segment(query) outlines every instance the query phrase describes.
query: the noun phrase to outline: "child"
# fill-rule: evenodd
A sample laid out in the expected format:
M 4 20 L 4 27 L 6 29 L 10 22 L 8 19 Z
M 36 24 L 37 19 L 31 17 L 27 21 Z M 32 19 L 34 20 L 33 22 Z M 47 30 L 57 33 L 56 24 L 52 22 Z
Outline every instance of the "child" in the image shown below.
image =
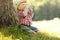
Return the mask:
M 19 24 L 18 22 L 19 26 L 17 27 L 24 29 L 25 28 L 27 32 L 34 32 L 38 31 L 37 28 L 33 27 L 31 27 L 32 22 L 31 24 L 32 20 L 32 14 L 33 16 L 32 12 L 31 8 L 30 8 L 26 5 L 26 1 L 21 1 L 23 2 L 20 2 L 17 8 L 18 12 L 19 20 Z

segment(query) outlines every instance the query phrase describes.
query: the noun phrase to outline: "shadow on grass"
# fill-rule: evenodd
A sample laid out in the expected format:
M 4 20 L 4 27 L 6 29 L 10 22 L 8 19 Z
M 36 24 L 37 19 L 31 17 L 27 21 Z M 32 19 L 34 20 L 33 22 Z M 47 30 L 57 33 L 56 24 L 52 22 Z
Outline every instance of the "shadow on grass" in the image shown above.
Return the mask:
M 9 27 L 2 27 L 0 28 L 0 32 L 2 32 L 2 34 L 6 37 L 10 36 L 11 34 L 13 39 L 13 40 L 17 39 L 22 40 L 60 40 L 60 39 L 55 37 L 51 37 L 41 33 L 35 33 L 37 34 L 30 33 L 23 31 L 22 30 L 17 28 L 17 26 L 11 26 Z

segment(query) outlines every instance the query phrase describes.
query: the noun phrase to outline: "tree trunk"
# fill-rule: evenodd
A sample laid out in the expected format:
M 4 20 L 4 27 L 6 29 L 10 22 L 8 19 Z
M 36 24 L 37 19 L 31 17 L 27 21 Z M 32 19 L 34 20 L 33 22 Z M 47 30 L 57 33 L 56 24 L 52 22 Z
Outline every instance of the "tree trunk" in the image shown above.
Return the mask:
M 14 10 L 13 4 L 13 0 L 0 0 L 0 26 L 3 25 L 13 25 L 17 24 L 17 20 L 18 22 L 17 17 L 16 15 L 17 15 Z

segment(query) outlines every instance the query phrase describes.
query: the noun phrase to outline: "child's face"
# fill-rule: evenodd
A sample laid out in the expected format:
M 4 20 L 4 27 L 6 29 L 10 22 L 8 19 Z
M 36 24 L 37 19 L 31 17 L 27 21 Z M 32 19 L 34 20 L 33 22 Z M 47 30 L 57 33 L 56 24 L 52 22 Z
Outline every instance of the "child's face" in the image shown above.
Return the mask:
M 26 3 L 23 3 L 19 5 L 19 8 L 24 9 L 26 7 Z
M 23 3 L 21 4 L 24 9 L 26 7 L 26 3 Z

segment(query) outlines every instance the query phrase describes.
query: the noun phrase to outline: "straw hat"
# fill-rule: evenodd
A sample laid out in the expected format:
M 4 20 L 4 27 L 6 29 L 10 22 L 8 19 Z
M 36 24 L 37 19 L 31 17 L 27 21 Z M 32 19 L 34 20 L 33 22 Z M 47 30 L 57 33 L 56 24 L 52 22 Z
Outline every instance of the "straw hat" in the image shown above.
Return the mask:
M 27 0 L 22 0 L 21 3 L 27 2 Z
M 19 4 L 17 5 L 17 9 L 21 8 L 21 4 L 24 3 L 28 2 L 26 1 L 28 0 L 21 0 Z

